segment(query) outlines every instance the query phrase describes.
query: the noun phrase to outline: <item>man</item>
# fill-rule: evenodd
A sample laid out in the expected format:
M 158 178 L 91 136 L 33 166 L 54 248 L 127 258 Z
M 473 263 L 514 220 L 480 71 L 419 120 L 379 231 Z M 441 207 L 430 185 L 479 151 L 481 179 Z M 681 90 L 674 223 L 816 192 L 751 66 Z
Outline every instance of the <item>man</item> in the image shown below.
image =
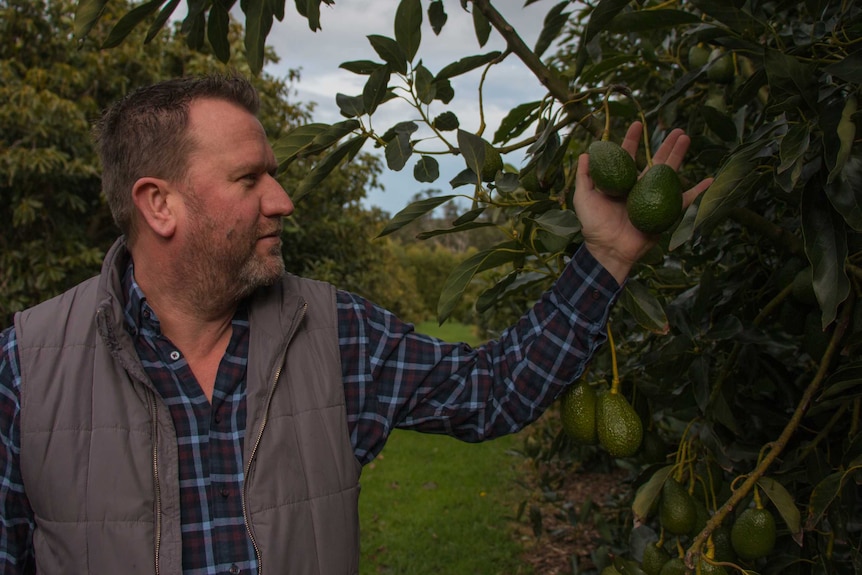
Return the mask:
M 213 76 L 172 80 L 133 92 L 105 113 L 96 131 L 103 168 L 103 188 L 122 236 L 106 255 L 101 275 L 16 316 L 14 326 L 0 335 L 0 495 L 0 574 L 15 573 L 261 573 L 358 573 L 358 483 L 361 467 L 378 455 L 393 427 L 450 434 L 466 441 L 479 441 L 516 431 L 535 419 L 582 370 L 604 338 L 604 324 L 629 268 L 654 242 L 630 226 L 623 204 L 606 199 L 591 186 L 586 155 L 580 158 L 574 199 L 586 239 L 552 290 L 498 340 L 474 349 L 425 337 L 366 299 L 285 273 L 281 255 L 281 220 L 293 212 L 293 203 L 275 179 L 276 159 L 257 118 L 258 98 L 244 78 Z M 675 130 L 656 153 L 655 161 L 680 167 L 689 139 Z M 634 124 L 623 144 L 632 154 L 639 143 L 640 124 Z M 707 187 L 706 180 L 685 193 L 686 204 Z

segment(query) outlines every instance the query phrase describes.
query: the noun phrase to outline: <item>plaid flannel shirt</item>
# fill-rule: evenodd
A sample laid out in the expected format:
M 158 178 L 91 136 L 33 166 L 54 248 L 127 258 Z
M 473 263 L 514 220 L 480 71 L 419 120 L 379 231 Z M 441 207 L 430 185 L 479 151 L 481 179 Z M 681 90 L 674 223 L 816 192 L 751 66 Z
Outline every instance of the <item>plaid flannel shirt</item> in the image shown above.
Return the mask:
M 581 247 L 555 284 L 517 324 L 503 332 L 500 338 L 477 347 L 444 342 L 415 332 L 412 326 L 365 299 L 341 290 L 337 292 L 338 329 L 349 432 L 355 455 L 363 465 L 374 459 L 395 427 L 450 435 L 473 443 L 514 432 L 538 418 L 568 384 L 578 378 L 596 349 L 606 340 L 604 325 L 621 286 Z M 241 505 L 243 442 L 246 418 L 245 379 L 250 327 L 246 308 L 241 305 L 232 321 L 232 336 L 219 367 L 211 404 L 204 396 L 181 352 L 161 333 L 159 322 L 135 281 L 131 264 L 122 282 L 126 294 L 125 322 L 145 369 L 168 408 L 177 431 L 184 575 L 222 572 L 251 574 L 257 570 L 255 554 L 245 529 Z M 20 378 L 16 335 L 11 327 L 0 333 L 0 575 L 34 573 L 32 535 L 36 525 L 17 463 L 20 452 Z

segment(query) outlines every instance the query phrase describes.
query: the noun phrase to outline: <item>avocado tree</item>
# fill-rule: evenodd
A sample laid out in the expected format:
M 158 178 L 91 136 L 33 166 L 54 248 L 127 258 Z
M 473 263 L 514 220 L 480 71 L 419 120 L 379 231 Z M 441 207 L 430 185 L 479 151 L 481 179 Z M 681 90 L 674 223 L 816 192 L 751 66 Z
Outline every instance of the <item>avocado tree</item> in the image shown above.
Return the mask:
M 0 237 L 0 329 L 11 324 L 13 313 L 64 291 L 76 283 L 99 272 L 102 257 L 118 233 L 100 190 L 99 166 L 89 129 L 101 110 L 136 87 L 187 73 L 234 69 L 251 74 L 241 49 L 243 29 L 236 21 L 223 30 L 235 53 L 229 65 L 219 61 L 208 46 L 196 51 L 174 26 L 148 38 L 146 29 L 129 30 L 128 41 L 116 45 L 110 34 L 123 14 L 134 7 L 128 2 L 115 2 L 105 6 L 102 17 L 80 43 L 70 35 L 76 4 L 71 0 L 52 1 L 10 0 L 0 3 L 0 198 L 0 218 L 6 224 Z M 345 169 L 331 174 L 317 195 L 298 209 L 299 217 L 286 222 L 285 261 L 291 272 L 327 279 L 386 304 L 411 317 L 422 319 L 434 309 L 414 305 L 410 297 L 413 278 L 383 279 L 382 270 L 393 269 L 396 254 L 364 240 L 368 230 L 378 229 L 385 217 L 377 210 L 367 210 L 360 204 L 381 168 L 378 158 L 364 153 Z M 309 108 L 288 98 L 298 72 L 289 70 L 283 79 L 265 73 L 251 77 L 262 96 L 260 117 L 268 134 L 274 137 L 309 121 Z M 303 162 L 297 162 L 279 176 L 287 189 L 305 169 Z M 268 62 L 276 57 L 270 49 L 265 56 Z
M 683 127 L 693 140 L 688 160 L 678 175 L 684 184 L 714 175 L 712 187 L 661 236 L 658 246 L 633 270 L 611 319 L 614 337 L 583 381 L 601 395 L 605 381 L 632 406 L 643 424 L 643 447 L 615 461 L 632 470 L 632 495 L 611 540 L 585 569 L 606 567 L 622 573 L 664 573 L 663 569 L 705 573 L 862 573 L 862 432 L 862 360 L 862 308 L 857 304 L 862 274 L 862 155 L 856 129 L 862 66 L 862 9 L 855 2 L 826 0 L 741 2 L 604 0 L 550 5 L 537 41 L 529 47 L 490 1 L 400 0 L 391 32 L 368 36 L 372 58 L 344 62 L 341 67 L 366 78 L 362 93 L 335 95 L 345 120 L 331 125 L 312 123 L 288 132 L 275 147 L 283 166 L 311 157 L 316 161 L 294 192 L 299 197 L 312 192 L 342 163 L 370 144 L 383 147 L 388 169 L 411 167 L 418 183 L 447 182 L 451 191 L 415 202 L 391 219 L 380 235 L 391 233 L 458 196 L 468 196 L 473 203 L 436 234 L 456 234 L 487 226 L 498 231 L 500 242 L 469 257 L 453 271 L 439 298 L 438 319 L 445 321 L 471 282 L 483 288 L 474 303 L 490 330 L 503 324 L 551 284 L 580 240 L 578 220 L 570 205 L 577 156 L 596 140 L 619 141 L 627 125 L 642 120 L 645 138 L 636 159 L 641 170 L 650 166 L 651 152 L 672 128 Z M 450 109 L 454 76 L 474 75 L 481 89 L 485 71 L 510 59 L 518 59 L 547 91 L 542 99 L 517 105 L 493 131 L 485 131 L 484 118 L 458 118 Z M 450 16 L 471 18 L 479 49 L 435 71 L 427 68 L 420 57 L 422 35 L 441 31 Z M 228 60 L 219 29 L 232 3 L 189 0 L 184 27 L 197 46 L 209 45 Z M 245 47 L 253 64 L 275 19 L 286 17 L 283 1 L 249 0 L 238 5 L 247 20 Z M 154 0 L 129 13 L 116 27 L 118 36 L 141 21 L 156 29 L 179 2 Z M 396 97 L 410 104 L 415 116 L 376 132 L 367 120 Z M 82 36 L 95 23 L 107 0 L 80 0 L 76 27 Z M 320 26 L 320 0 L 296 2 L 297 11 L 314 30 Z M 442 175 L 435 157 L 445 152 L 463 157 L 463 172 Z M 496 163 L 498 152 L 524 154 L 516 169 Z M 504 51 L 482 51 L 492 33 L 504 38 Z M 545 451 L 559 454 L 567 442 L 563 430 Z M 598 431 L 608 432 L 616 421 L 604 418 Z

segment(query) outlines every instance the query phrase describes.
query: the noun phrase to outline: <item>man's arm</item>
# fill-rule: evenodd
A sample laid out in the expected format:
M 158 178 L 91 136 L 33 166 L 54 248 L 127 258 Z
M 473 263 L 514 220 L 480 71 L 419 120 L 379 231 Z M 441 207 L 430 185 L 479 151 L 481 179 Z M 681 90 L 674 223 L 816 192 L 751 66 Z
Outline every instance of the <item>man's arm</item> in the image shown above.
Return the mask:
M 20 377 L 17 343 L 15 331 L 11 327 L 0 333 L 0 575 L 21 575 L 27 573 L 35 573 L 32 543 L 32 537 L 35 526 L 32 510 L 24 490 L 19 464 L 20 446 Z
M 618 282 L 582 247 L 567 265 L 557 282 L 516 324 L 503 332 L 500 338 L 475 348 L 462 344 L 447 343 L 413 331 L 413 326 L 397 319 L 394 315 L 353 294 L 338 292 L 338 307 L 342 366 L 351 439 L 358 459 L 363 464 L 370 462 L 382 448 L 389 434 L 394 427 L 450 435 L 471 443 L 515 432 L 539 417 L 567 385 L 578 378 L 598 347 L 606 340 L 605 326 L 610 309 L 620 290 Z
M 449 434 L 467 441 L 477 441 L 517 431 L 537 418 L 569 383 L 577 379 L 606 337 L 605 325 L 612 305 L 633 264 L 655 244 L 657 237 L 642 233 L 629 222 L 625 203 L 596 191 L 590 177 L 588 155 L 580 156 L 573 203 L 582 227 L 584 243 L 555 284 L 517 324 L 503 333 L 500 339 L 474 349 L 462 344 L 451 345 L 417 333 L 386 311 L 350 294 L 339 293 L 339 316 L 343 372 L 351 437 L 358 459 L 366 464 L 379 452 L 392 428 L 397 427 Z M 665 163 L 678 171 L 691 140 L 680 130 L 672 131 L 653 156 L 653 164 Z M 637 121 L 629 129 L 621 147 L 634 156 L 644 127 Z M 707 178 L 683 194 L 683 204 L 686 208 L 712 181 Z

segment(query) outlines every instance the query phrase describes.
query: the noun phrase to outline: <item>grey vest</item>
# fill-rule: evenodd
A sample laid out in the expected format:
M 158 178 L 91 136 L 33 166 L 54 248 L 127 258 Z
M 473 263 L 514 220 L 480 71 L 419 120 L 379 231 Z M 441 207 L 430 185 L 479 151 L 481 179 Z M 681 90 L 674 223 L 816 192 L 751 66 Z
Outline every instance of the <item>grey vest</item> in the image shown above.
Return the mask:
M 147 378 L 124 326 L 120 281 L 128 256 L 120 240 L 107 254 L 101 275 L 57 297 L 15 316 L 21 366 L 21 468 L 25 489 L 35 515 L 34 550 L 39 574 L 176 574 L 181 572 L 180 510 L 176 435 L 169 413 Z M 360 466 L 353 453 L 348 434 L 337 332 L 334 288 L 326 284 L 285 275 L 284 281 L 256 293 L 250 307 L 250 346 L 247 376 L 247 427 L 244 449 L 246 527 L 257 551 L 261 574 L 358 574 L 359 549 L 358 502 Z

